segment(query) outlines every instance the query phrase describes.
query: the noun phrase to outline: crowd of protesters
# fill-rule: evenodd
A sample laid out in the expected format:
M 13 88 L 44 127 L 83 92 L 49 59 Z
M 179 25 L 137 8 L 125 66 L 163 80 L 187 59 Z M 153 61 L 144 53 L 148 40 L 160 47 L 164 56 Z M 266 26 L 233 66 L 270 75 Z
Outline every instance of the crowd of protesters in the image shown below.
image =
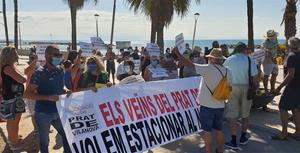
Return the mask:
M 288 137 L 287 129 L 288 115 L 287 111 L 292 109 L 296 132 L 291 136 L 300 140 L 300 116 L 299 112 L 300 104 L 296 101 L 300 99 L 298 92 L 300 87 L 300 40 L 295 37 L 288 39 L 289 52 L 284 67 L 285 78 L 279 87 L 275 88 L 276 77 L 278 73 L 278 68 L 275 61 L 278 46 L 277 33 L 273 30 L 269 30 L 262 46 L 266 53 L 266 57 L 263 63 L 256 64 L 248 55 L 250 49 L 243 43 L 239 42 L 231 54 L 228 50 L 228 46 L 214 41 L 211 49 L 206 49 L 203 54 L 200 47 L 196 46 L 192 49 L 186 43 L 186 50 L 182 55 L 177 48 L 168 48 L 159 56 L 151 56 L 146 48 L 134 49 L 132 47 L 120 49 L 120 56 L 116 55 L 112 50 L 112 46 L 108 46 L 104 57 L 99 50 L 95 50 L 93 55 L 86 57 L 82 56 L 82 51 L 69 51 L 65 57 L 56 46 L 50 45 L 45 49 L 45 61 L 39 61 L 34 50 L 30 53 L 28 65 L 22 73 L 17 70 L 18 54 L 14 47 L 9 46 L 2 49 L 0 58 L 1 74 L 1 91 L 2 95 L 1 110 L 1 117 L 6 120 L 8 135 L 8 140 L 11 150 L 21 150 L 22 140 L 19 135 L 19 123 L 26 104 L 31 115 L 35 133 L 39 138 L 40 149 L 42 153 L 48 152 L 50 126 L 52 125 L 62 137 L 64 152 L 71 152 L 55 104 L 59 100 L 59 95 L 66 94 L 70 96 L 73 92 L 77 92 L 90 90 L 96 93 L 99 88 L 110 87 L 131 77 L 138 77 L 142 82 L 202 76 L 204 81 L 201 91 L 199 95 L 201 99 L 201 126 L 204 131 L 205 149 L 207 153 L 214 152 L 212 148 L 213 130 L 216 130 L 217 153 L 224 152 L 224 146 L 236 150 L 239 145 L 246 145 L 249 141 L 248 129 L 250 112 L 253 97 L 249 97 L 249 88 L 258 89 L 261 72 L 259 64 L 263 64 L 263 82 L 265 94 L 280 94 L 281 89 L 286 86 L 281 98 L 279 105 L 282 123 L 282 132 L 272 138 L 278 140 L 284 140 Z M 225 76 L 231 88 L 231 95 L 227 102 L 215 99 L 213 95 L 213 91 Z M 225 142 L 223 131 L 223 118 L 227 119 L 231 134 L 231 140 Z M 241 134 L 237 133 L 237 121 L 241 120 Z M 268 90 L 268 81 L 271 74 L 271 91 Z M 163 72 L 163 75 L 157 75 L 156 71 Z M 135 65 L 135 61 L 139 61 L 140 65 Z

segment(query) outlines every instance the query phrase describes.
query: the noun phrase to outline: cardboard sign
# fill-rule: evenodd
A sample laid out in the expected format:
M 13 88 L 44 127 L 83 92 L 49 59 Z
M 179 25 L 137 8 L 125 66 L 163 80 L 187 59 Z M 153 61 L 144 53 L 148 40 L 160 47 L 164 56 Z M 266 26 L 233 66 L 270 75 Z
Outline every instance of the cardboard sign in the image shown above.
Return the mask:
M 151 57 L 159 57 L 160 55 L 160 49 L 158 45 L 154 43 L 147 43 L 147 45 L 146 49 L 148 53 L 150 56 Z
M 140 83 L 135 83 L 131 84 L 114 86 L 110 88 L 100 88 L 97 93 L 89 91 L 74 93 L 68 98 L 64 95 L 59 98 L 61 100 L 56 103 L 57 109 L 72 153 L 107 153 L 111 152 L 128 153 L 140 153 L 155 147 L 170 143 L 190 135 L 201 132 L 200 117 L 200 105 L 197 100 L 202 97 L 197 98 L 200 84 L 202 84 L 202 77 L 188 78 Z
M 152 74 L 152 78 L 156 78 L 167 77 L 169 76 L 166 70 L 167 69 L 161 68 L 149 68 L 149 70 Z
M 131 47 L 131 41 L 116 41 L 116 49 L 125 49 Z
M 106 49 L 106 45 L 103 40 L 99 37 L 92 37 L 90 38 L 91 42 L 92 46 L 93 44 L 93 49 L 97 49 L 101 50 L 102 49 Z
M 38 60 L 41 61 L 45 61 L 45 51 L 48 45 L 49 47 L 49 44 L 37 44 L 36 47 L 36 53 L 38 57 Z
M 265 51 L 263 50 L 258 50 L 260 51 L 255 51 L 255 52 L 251 54 L 251 58 L 255 61 L 257 65 L 262 63 L 265 59 Z
M 82 51 L 82 56 L 86 57 L 89 56 L 93 55 L 93 45 L 90 43 L 83 42 L 79 42 L 80 48 Z
M 186 50 L 186 48 L 184 38 L 183 33 L 180 34 L 175 37 L 176 46 L 181 54 L 183 54 Z

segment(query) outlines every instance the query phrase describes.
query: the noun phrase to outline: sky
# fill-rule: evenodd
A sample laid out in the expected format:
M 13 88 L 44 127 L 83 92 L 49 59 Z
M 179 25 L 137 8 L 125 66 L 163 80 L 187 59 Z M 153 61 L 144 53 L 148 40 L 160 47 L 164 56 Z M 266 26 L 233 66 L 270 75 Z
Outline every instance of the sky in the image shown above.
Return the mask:
M 182 18 L 175 15 L 175 16 L 170 26 L 165 29 L 164 36 L 166 40 L 174 40 L 176 35 L 183 32 L 185 39 L 192 39 L 194 27 L 194 13 L 198 12 L 200 15 L 197 26 L 196 39 L 247 39 L 247 7 L 246 0 L 202 0 L 200 4 L 197 4 L 192 0 L 188 15 Z M 71 40 L 71 27 L 70 12 L 67 4 L 62 0 L 19 0 L 19 19 L 21 22 L 21 34 L 23 40 Z M 97 6 L 91 0 L 82 9 L 78 11 L 77 18 L 77 34 L 78 40 L 89 40 L 89 37 L 96 36 L 96 28 L 94 14 L 97 13 L 100 15 L 99 20 L 99 34 L 102 39 L 107 41 L 110 39 L 112 16 L 113 0 L 98 0 Z M 130 10 L 126 0 L 117 0 L 117 5 L 114 40 L 150 40 L 150 20 L 142 14 L 137 14 Z M 263 39 L 265 34 L 268 29 L 274 29 L 280 33 L 279 37 L 284 39 L 284 26 L 280 26 L 285 5 L 285 0 L 254 0 L 254 37 L 257 39 Z M 13 0 L 6 0 L 9 32 L 10 39 L 13 38 Z M 4 28 L 2 28 L 3 16 L 0 14 L 0 39 L 4 39 Z M 297 27 L 300 27 L 300 16 L 298 13 L 297 18 Z M 3 3 L 0 0 L 0 9 Z

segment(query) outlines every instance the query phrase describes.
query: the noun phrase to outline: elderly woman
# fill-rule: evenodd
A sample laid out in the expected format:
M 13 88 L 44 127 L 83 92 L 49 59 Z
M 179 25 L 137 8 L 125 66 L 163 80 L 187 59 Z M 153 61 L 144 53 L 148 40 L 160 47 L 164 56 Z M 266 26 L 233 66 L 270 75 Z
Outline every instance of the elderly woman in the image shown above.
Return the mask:
M 86 61 L 85 70 L 81 75 L 78 84 L 78 89 L 79 91 L 86 90 L 91 90 L 95 92 L 97 91 L 97 88 L 108 87 L 109 87 L 112 85 L 109 81 L 108 74 L 105 70 L 104 65 L 103 63 L 99 61 L 99 59 L 95 56 L 90 56 L 92 57 L 88 57 Z
M 1 113 L 3 117 L 7 120 L 7 125 L 8 139 L 10 143 L 10 150 L 19 150 L 21 146 L 21 141 L 18 136 L 19 128 L 19 124 L 22 113 L 25 112 L 25 104 L 22 98 L 24 91 L 24 83 L 26 82 L 26 78 L 17 70 L 16 65 L 18 61 L 18 55 L 16 50 L 13 46 L 3 47 L 0 58 L 1 73 L 2 83 L 2 92 L 3 102 L 1 102 Z
M 288 136 L 287 126 L 288 124 L 288 110 L 292 111 L 295 122 L 296 129 L 295 133 L 291 135 L 294 139 L 300 140 L 300 115 L 299 111 L 300 105 L 299 101 L 300 97 L 299 93 L 300 87 L 300 49 L 299 51 L 300 45 L 300 39 L 295 37 L 293 37 L 288 40 L 288 46 L 290 50 L 290 52 L 284 65 L 284 73 L 285 77 L 283 82 L 279 85 L 275 91 L 279 93 L 282 88 L 285 87 L 285 88 L 281 97 L 279 104 L 280 113 L 282 125 L 282 129 L 281 133 L 276 135 L 272 136 L 272 139 L 279 140 L 286 140 Z

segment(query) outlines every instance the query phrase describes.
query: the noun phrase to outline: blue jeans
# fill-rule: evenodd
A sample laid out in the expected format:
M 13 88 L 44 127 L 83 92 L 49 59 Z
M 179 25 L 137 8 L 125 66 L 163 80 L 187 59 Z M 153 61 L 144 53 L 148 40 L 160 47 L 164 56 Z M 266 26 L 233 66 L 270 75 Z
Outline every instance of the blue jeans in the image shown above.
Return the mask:
M 62 137 L 63 141 L 63 145 L 64 151 L 66 153 L 71 153 L 71 149 L 70 148 L 61 122 L 58 113 L 48 113 L 36 112 L 35 114 L 35 118 L 39 135 L 40 143 L 40 149 L 41 153 L 49 153 L 48 147 L 49 143 L 49 134 L 50 126 L 52 125 Z

